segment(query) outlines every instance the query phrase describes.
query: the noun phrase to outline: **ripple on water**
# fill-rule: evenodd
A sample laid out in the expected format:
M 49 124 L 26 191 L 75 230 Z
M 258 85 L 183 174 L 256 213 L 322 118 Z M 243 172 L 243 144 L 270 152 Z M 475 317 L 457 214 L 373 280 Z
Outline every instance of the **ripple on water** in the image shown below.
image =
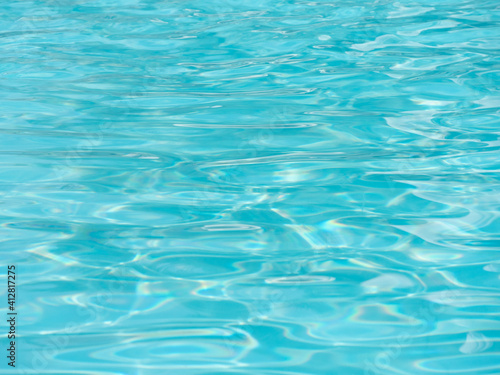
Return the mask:
M 0 220 L 2 260 L 19 268 L 18 308 L 20 316 L 19 371 L 36 374 L 103 374 L 155 375 L 162 373 L 185 375 L 410 374 L 450 373 L 482 375 L 500 373 L 498 345 L 500 210 L 498 104 L 499 12 L 498 1 L 416 0 L 411 2 L 301 1 L 167 1 L 101 0 L 90 3 L 28 0 L 0 4 L 2 64 L 0 136 Z

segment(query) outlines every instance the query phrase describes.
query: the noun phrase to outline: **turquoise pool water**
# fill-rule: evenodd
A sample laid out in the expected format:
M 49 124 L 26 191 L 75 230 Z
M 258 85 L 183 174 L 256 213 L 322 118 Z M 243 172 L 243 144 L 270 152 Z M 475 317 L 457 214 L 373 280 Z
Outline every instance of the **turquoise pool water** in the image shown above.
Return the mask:
M 17 340 L 16 369 L 2 356 L 2 374 L 188 375 L 343 375 L 500 374 L 500 115 L 500 10 L 498 1 L 419 0 L 411 1 L 245 1 L 30 0 L 3 2 L 0 8 L 0 110 L 0 161 L 2 278 L 6 281 L 6 265 L 17 266 Z M 2 325 L 6 333 L 7 293 L 2 286 Z M 2 352 L 8 342 L 2 332 Z

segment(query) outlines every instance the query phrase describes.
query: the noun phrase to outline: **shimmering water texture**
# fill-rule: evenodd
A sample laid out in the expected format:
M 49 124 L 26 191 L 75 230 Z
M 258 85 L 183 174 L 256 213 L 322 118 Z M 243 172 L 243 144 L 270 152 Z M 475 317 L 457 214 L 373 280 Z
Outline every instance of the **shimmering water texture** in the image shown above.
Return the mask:
M 141 0 L 14 0 L 1 2 L 0 161 L 2 263 L 18 266 L 18 369 L 9 369 L 2 353 L 2 373 L 122 375 L 341 375 L 500 374 L 500 25 L 499 0 L 332 1 L 310 0 Z M 6 291 L 3 287 L 0 307 L 6 317 Z

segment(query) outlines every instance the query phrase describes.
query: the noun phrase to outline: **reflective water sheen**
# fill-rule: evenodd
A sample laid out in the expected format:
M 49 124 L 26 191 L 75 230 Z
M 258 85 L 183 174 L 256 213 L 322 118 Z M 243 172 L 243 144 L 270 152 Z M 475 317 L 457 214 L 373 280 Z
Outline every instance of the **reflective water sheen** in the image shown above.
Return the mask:
M 97 0 L 2 1 L 0 16 L 1 79 L 0 164 L 2 261 L 18 267 L 18 367 L 12 370 L 2 359 L 2 373 L 126 375 L 235 375 L 500 374 L 500 129 L 500 10 L 498 0 L 333 1 L 291 0 Z M 4 295 L 0 309 L 7 313 Z

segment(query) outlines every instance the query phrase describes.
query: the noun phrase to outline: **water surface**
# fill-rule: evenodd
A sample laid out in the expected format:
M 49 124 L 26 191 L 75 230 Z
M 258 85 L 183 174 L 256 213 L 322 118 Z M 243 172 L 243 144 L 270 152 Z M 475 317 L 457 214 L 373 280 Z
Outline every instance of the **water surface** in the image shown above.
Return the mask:
M 125 375 L 334 375 L 500 374 L 499 312 L 500 306 L 500 154 L 499 107 L 500 9 L 497 1 L 279 1 L 252 0 L 174 1 L 101 0 L 97 1 L 5 1 L 0 7 L 0 108 L 0 210 L 3 262 L 18 266 L 18 368 L 3 373 Z

